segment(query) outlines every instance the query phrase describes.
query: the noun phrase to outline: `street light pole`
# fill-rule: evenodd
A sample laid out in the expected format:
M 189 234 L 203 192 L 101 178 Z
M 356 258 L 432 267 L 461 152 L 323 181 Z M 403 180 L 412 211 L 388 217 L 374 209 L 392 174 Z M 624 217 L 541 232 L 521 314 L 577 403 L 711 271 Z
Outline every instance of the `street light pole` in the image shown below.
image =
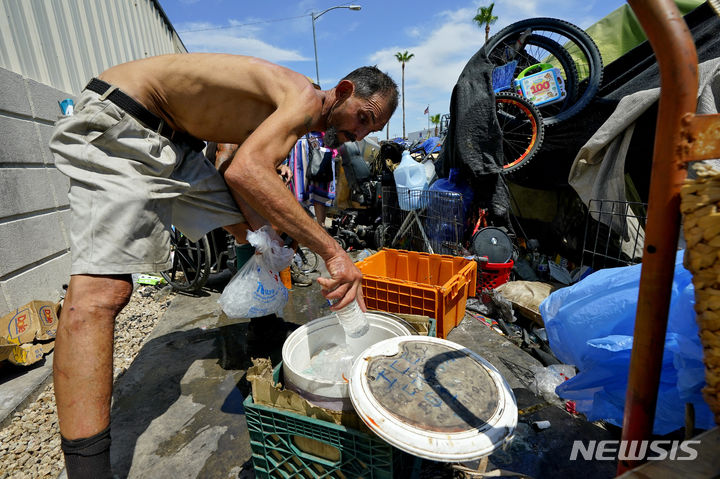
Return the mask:
M 344 8 L 357 11 L 363 8 L 359 5 L 347 5 L 345 6 L 334 6 L 324 10 L 319 13 L 315 14 L 314 12 L 311 13 L 313 32 L 314 53 L 315 57 L 316 75 L 317 82 L 318 86 L 320 85 L 319 76 L 318 60 L 316 38 L 316 34 L 315 21 L 321 16 L 325 13 L 331 10 L 335 9 Z

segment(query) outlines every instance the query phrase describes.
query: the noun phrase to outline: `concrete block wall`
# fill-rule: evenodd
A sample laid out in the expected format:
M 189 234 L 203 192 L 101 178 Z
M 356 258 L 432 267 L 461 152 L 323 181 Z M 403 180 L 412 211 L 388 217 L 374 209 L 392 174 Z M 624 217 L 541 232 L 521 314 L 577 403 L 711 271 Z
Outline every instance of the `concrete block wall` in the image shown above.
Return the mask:
M 69 281 L 70 263 L 68 229 L 69 225 L 69 211 L 68 198 L 69 180 L 56 169 L 48 145 L 54 122 L 62 115 L 58 102 L 73 96 L 0 67 L 0 82 L 3 92 L 0 96 L 0 317 L 33 299 L 60 300 L 64 285 Z

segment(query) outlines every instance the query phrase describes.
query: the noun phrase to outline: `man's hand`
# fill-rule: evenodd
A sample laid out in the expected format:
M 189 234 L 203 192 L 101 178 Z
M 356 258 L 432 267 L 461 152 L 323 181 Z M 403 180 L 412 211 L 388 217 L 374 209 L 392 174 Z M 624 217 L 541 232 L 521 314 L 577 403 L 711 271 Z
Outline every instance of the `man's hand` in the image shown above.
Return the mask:
M 217 170 L 223 175 L 225 171 L 229 166 L 231 161 L 240 146 L 236 144 L 226 143 L 218 143 L 215 154 L 214 163 Z
M 289 166 L 285 164 L 281 164 L 277 169 L 278 174 L 280 175 L 283 180 L 285 184 L 285 185 L 289 187 L 293 176 L 292 171 L 289 167 Z
M 356 299 L 362 311 L 366 311 L 366 307 L 362 296 L 362 288 L 361 286 L 362 274 L 358 268 L 354 265 L 347 253 L 343 252 L 326 261 L 326 266 L 331 278 L 318 278 L 318 282 L 322 287 L 322 293 L 325 298 L 329 300 L 338 300 L 330 309 L 334 311 L 341 309 L 348 305 L 354 299 Z

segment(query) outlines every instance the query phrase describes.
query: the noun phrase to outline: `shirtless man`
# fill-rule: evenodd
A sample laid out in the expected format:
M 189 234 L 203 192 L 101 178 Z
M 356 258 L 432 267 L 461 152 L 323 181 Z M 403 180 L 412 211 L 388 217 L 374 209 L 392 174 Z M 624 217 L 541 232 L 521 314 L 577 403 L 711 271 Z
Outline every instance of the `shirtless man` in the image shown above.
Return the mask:
M 71 239 L 72 270 L 55 343 L 54 383 L 63 451 L 69 478 L 111 478 L 109 457 L 113 335 L 114 318 L 128 302 L 132 292 L 131 273 L 169 269 L 169 227 L 172 222 L 193 241 L 221 225 L 241 239 L 246 229 L 268 221 L 322 256 L 332 277 L 318 279 L 326 298 L 338 301 L 332 309 L 340 309 L 356 299 L 365 310 L 361 295 L 361 273 L 334 239 L 306 214 L 275 171 L 298 139 L 309 131 L 326 131 L 326 141 L 333 146 L 365 137 L 369 132 L 381 130 L 397 107 L 397 85 L 375 67 L 358 68 L 330 90 L 316 90 L 304 75 L 256 58 L 221 54 L 192 53 L 152 57 L 112 67 L 90 82 L 77 101 L 74 115 L 58 120 L 50 144 L 59 170 L 70 177 Z M 197 139 L 241 145 L 224 173 L 224 179 L 200 151 L 205 143 Z

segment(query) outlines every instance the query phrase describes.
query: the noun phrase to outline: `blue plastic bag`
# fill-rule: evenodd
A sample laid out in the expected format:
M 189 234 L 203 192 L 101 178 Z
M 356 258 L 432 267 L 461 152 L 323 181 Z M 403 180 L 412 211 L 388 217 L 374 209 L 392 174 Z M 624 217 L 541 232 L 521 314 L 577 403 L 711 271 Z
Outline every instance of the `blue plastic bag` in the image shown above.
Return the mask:
M 575 365 L 579 371 L 577 375 L 556 388 L 556 394 L 562 398 L 575 400 L 577 410 L 584 413 L 589 420 L 606 420 L 621 427 L 625 400 L 637 302 L 641 265 L 627 267 L 603 269 L 592 274 L 573 286 L 555 291 L 539 307 L 544 321 L 551 349 L 562 362 Z M 697 428 L 708 429 L 714 426 L 713 417 L 700 392 L 705 383 L 702 346 L 699 339 L 694 309 L 694 291 L 691 274 L 682 265 L 683 251 L 679 251 L 676 257 L 671 297 L 654 428 L 655 434 L 665 434 L 684 426 L 684 403 L 694 403 Z

